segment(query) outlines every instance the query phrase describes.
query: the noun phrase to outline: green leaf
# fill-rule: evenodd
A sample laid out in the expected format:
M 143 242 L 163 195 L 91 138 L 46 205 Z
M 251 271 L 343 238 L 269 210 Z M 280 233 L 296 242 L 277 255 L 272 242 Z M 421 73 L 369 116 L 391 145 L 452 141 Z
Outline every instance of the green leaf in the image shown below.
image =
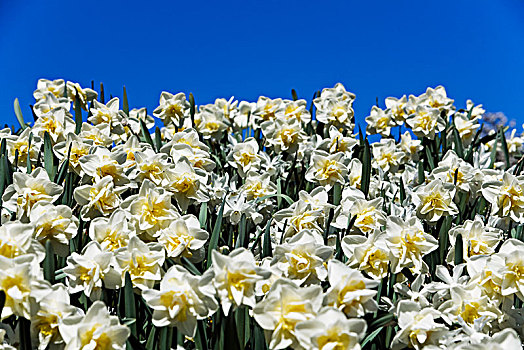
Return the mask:
M 456 153 L 460 158 L 464 159 L 464 152 L 462 140 L 458 131 L 455 126 L 454 124 L 453 126 L 454 144 L 455 148 L 454 149 Z
M 126 272 L 125 277 L 124 293 L 125 299 L 124 297 L 125 303 L 125 314 L 126 318 L 136 319 L 136 313 L 135 298 L 133 288 L 133 284 L 129 272 Z M 137 327 L 136 323 L 128 326 L 130 329 L 132 335 L 137 336 Z
M 45 132 L 44 137 L 44 166 L 48 174 L 50 179 L 54 179 L 57 171 L 57 160 L 53 152 L 53 147 L 52 142 L 50 136 L 48 132 Z
M 208 208 L 208 204 L 209 203 L 205 202 L 201 204 L 199 215 L 200 228 L 207 231 L 207 224 Z
M 52 284 L 56 283 L 55 282 L 55 256 L 51 240 L 47 240 L 45 244 L 45 246 L 46 254 L 44 259 L 43 266 L 44 278 Z
M 62 163 L 56 176 L 55 177 L 54 182 L 58 184 L 62 184 L 68 172 L 69 166 L 69 162 L 72 144 L 70 144 L 68 152 L 67 157 Z
M 189 271 L 195 275 L 200 276 L 201 274 L 201 273 L 195 265 L 186 258 L 182 256 L 181 261 L 183 266 Z
M 31 334 L 30 330 L 31 326 L 31 322 L 28 320 L 24 318 L 20 317 L 19 320 L 20 343 L 20 349 L 23 350 L 32 350 Z
M 375 328 L 384 326 L 390 323 L 395 318 L 394 314 L 390 313 L 388 313 L 374 320 L 369 324 L 369 328 L 367 329 L 373 329 Z
M 212 258 L 211 260 L 213 250 L 217 249 L 219 237 L 222 224 L 223 214 L 227 196 L 229 192 L 226 192 L 221 204 L 218 214 L 209 243 L 206 268 L 209 268 L 212 263 Z
M 151 147 L 155 147 L 152 140 L 151 136 L 148 129 L 147 128 L 144 121 L 140 119 L 140 123 L 142 134 L 144 141 L 151 145 Z
M 284 194 L 280 194 L 276 193 L 278 194 L 272 194 L 260 197 L 255 200 L 255 203 L 257 203 L 265 200 L 269 198 L 276 197 L 280 197 L 286 200 L 290 205 L 294 203 L 293 199 L 292 199 L 288 196 Z
M 498 145 L 499 137 L 496 137 L 492 147 L 490 158 L 490 164 L 489 169 L 493 168 L 496 160 L 497 151 Z
M 368 142 L 367 137 L 364 141 L 364 145 L 362 163 L 362 169 L 361 186 L 361 190 L 365 195 L 368 199 L 371 174 L 371 154 L 369 142 Z
M 5 306 L 6 296 L 5 292 L 2 290 L 0 290 L 0 314 L 1 316 L 4 306 Z
M 262 252 L 262 258 L 268 257 L 272 257 L 271 234 L 270 236 L 270 232 L 271 224 L 272 219 L 269 219 L 266 225 L 265 231 L 264 234 Z
M 361 344 L 361 346 L 363 349 L 365 345 L 370 342 L 374 340 L 379 333 L 381 332 L 384 327 L 382 326 L 375 330 L 366 337 Z
M 424 165 L 422 160 L 418 162 L 418 183 L 419 185 L 425 183 L 425 178 Z
M 173 335 L 173 328 L 168 326 L 163 327 L 159 328 L 160 332 L 159 346 L 158 349 L 161 350 L 171 350 L 171 347 Z
M 400 189 L 400 202 L 401 206 L 402 204 L 406 198 L 406 194 L 404 185 L 402 177 L 400 177 L 399 187 Z
M 265 340 L 264 332 L 262 328 L 256 324 L 255 323 L 253 334 L 254 332 L 254 350 L 266 350 L 267 346 Z
M 238 228 L 238 233 L 237 238 L 235 244 L 235 248 L 237 248 L 242 247 L 247 248 L 249 241 L 249 237 L 247 237 L 247 222 L 246 213 L 242 213 Z
M 342 188 L 341 184 L 337 182 L 337 183 L 334 184 L 333 189 L 333 204 L 337 207 L 340 203 L 342 192 Z
M 14 103 L 14 111 L 18 121 L 22 129 L 23 130 L 24 130 L 28 127 L 24 120 L 20 106 L 18 98 L 15 98 Z
M 75 121 L 75 134 L 77 134 L 78 135 L 81 131 L 83 121 L 82 120 L 82 111 L 80 103 L 80 99 L 76 98 L 74 103 Z
M 510 157 L 507 143 L 505 135 L 502 129 L 499 129 L 500 137 L 501 144 L 503 152 L 506 165 L 506 169 L 508 169 L 511 165 L 510 161 Z
M 155 129 L 155 143 L 157 151 L 158 152 L 160 152 L 160 150 L 162 147 L 162 141 L 160 128 L 157 126 Z
M 126 116 L 129 116 L 129 106 L 127 93 L 126 88 L 127 87 L 123 86 L 123 105 L 122 109 Z
M 455 241 L 455 250 L 454 259 L 455 265 L 461 264 L 463 261 L 463 241 L 462 234 L 458 234 Z
M 192 93 L 189 94 L 189 95 L 190 111 L 190 116 L 192 123 L 193 126 L 194 124 L 194 117 L 196 113 L 196 107 L 194 97 Z
M 291 90 L 293 101 L 297 101 L 298 100 L 298 96 L 296 90 L 294 89 Z
M 241 350 L 245 350 L 244 349 L 249 341 L 250 337 L 250 324 L 249 309 L 244 306 L 235 309 L 235 320 L 239 344 Z
M 155 340 L 157 331 L 157 327 L 154 327 L 154 326 L 150 328 L 150 332 L 146 343 L 145 346 L 147 350 L 156 350 L 156 342 Z
M 201 320 L 197 321 L 197 328 L 196 332 L 195 341 L 196 349 L 198 349 L 207 350 L 208 348 L 207 344 L 208 344 L 203 322 L 204 322 L 204 320 Z

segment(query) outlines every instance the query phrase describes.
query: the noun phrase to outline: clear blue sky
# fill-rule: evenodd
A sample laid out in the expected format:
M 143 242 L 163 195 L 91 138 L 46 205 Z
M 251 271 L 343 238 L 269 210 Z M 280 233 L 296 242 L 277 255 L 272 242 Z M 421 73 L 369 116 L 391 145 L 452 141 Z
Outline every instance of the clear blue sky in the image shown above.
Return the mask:
M 0 0 L 0 123 L 16 123 L 12 106 L 14 98 L 19 97 L 26 120 L 31 120 L 28 104 L 33 103 L 32 93 L 38 78 L 64 78 L 89 86 L 92 79 L 97 86 L 101 80 L 111 94 L 120 96 L 122 85 L 126 85 L 131 107 L 146 107 L 151 111 L 156 108 L 161 90 L 194 92 L 197 104 L 213 102 L 216 97 L 231 97 L 254 101 L 260 95 L 291 98 L 291 88 L 309 100 L 316 89 L 333 86 L 338 80 L 358 96 L 354 106 L 358 117 L 362 121 L 378 96 L 382 105 L 385 97 L 409 93 L 420 94 L 429 86 L 443 84 L 460 107 L 469 97 L 491 112 L 502 111 L 510 118 L 523 122 L 524 78 L 524 0 L 363 1 L 251 1 L 106 1 Z

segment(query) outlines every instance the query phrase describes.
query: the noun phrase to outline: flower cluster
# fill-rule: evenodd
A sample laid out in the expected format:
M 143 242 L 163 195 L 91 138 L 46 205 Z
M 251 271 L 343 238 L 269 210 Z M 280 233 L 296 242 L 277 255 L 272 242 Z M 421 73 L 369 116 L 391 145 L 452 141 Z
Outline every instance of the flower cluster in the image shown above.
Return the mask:
M 457 108 L 441 85 L 418 96 L 387 97 L 384 108 L 372 106 L 364 132 L 357 124 L 353 107 L 356 97 L 341 84 L 317 92 L 309 105 L 294 92 L 291 100 L 261 97 L 255 102 L 220 99 L 211 104 L 197 106 L 192 94 L 163 92 L 151 117 L 145 108 L 130 109 L 126 96 L 105 101 L 103 85 L 99 92 L 69 81 L 40 79 L 34 92 L 33 123 L 25 123 L 20 108 L 14 109 L 22 128 L 0 130 L 0 185 L 1 203 L 0 248 L 0 348 L 49 349 L 325 349 L 521 349 L 524 330 L 524 187 L 522 138 L 504 128 L 487 134 L 482 132 L 483 107 L 468 100 L 464 109 Z

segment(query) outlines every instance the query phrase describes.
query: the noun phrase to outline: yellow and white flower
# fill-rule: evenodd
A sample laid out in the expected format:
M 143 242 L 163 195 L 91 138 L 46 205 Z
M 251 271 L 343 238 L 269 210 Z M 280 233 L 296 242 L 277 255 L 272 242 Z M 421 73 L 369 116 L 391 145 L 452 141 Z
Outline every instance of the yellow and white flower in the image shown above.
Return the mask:
M 426 185 L 421 186 L 414 192 L 413 201 L 417 208 L 417 216 L 422 219 L 432 222 L 436 222 L 443 216 L 454 215 L 458 214 L 458 207 L 453 201 L 455 194 L 455 189 L 453 184 L 443 182 L 437 179 L 432 181 Z
M 82 219 L 89 220 L 99 216 L 109 216 L 112 212 L 118 208 L 122 201 L 120 195 L 127 188 L 123 187 L 115 187 L 111 176 L 107 175 L 93 185 L 84 185 L 75 189 L 74 193 L 74 197 L 78 204 L 82 206 L 81 213 Z
M 244 305 L 254 307 L 256 302 L 255 297 L 255 287 L 256 283 L 270 277 L 271 272 L 257 266 L 253 254 L 244 248 L 237 248 L 228 255 L 223 255 L 215 250 L 212 253 L 212 266 L 211 270 L 213 278 L 213 284 L 216 289 L 218 295 L 221 303 L 223 312 L 227 316 L 233 307 L 237 307 Z
M 317 182 L 321 185 L 329 189 L 336 183 L 344 184 L 346 175 L 348 174 L 348 170 L 345 164 L 343 163 L 344 159 L 344 153 L 329 154 L 325 152 L 316 150 L 312 155 L 310 163 L 311 164 L 305 175 L 306 180 L 312 182 Z
M 160 98 L 159 105 L 153 112 L 154 116 L 161 119 L 166 126 L 170 124 L 179 125 L 184 118 L 189 117 L 190 109 L 190 103 L 186 99 L 185 93 L 179 93 L 175 95 L 168 92 L 162 91 Z

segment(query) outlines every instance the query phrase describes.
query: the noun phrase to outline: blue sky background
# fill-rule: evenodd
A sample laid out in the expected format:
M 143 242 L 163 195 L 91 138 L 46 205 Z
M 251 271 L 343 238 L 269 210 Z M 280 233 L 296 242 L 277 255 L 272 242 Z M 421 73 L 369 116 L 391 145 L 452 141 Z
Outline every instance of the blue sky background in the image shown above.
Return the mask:
M 97 87 L 101 80 L 106 88 L 106 95 L 121 96 L 122 85 L 126 85 L 131 107 L 147 107 L 150 112 L 155 108 L 161 91 L 194 93 L 197 104 L 212 103 L 217 96 L 255 101 L 259 95 L 290 98 L 290 89 L 295 88 L 300 96 L 309 100 L 315 90 L 332 86 L 339 81 L 358 96 L 354 106 L 358 119 L 362 121 L 378 97 L 382 106 L 384 97 L 423 93 L 427 86 L 444 85 L 459 107 L 463 107 L 467 98 L 483 104 L 489 112 L 501 111 L 520 125 L 524 120 L 522 109 L 524 89 L 524 0 L 367 1 L 217 1 L 87 1 L 34 1 L 0 0 L 0 123 L 16 123 L 12 107 L 14 98 L 19 97 L 26 120 L 32 120 L 28 105 L 33 103 L 32 93 L 39 78 L 65 78 L 89 87 L 92 79 Z

